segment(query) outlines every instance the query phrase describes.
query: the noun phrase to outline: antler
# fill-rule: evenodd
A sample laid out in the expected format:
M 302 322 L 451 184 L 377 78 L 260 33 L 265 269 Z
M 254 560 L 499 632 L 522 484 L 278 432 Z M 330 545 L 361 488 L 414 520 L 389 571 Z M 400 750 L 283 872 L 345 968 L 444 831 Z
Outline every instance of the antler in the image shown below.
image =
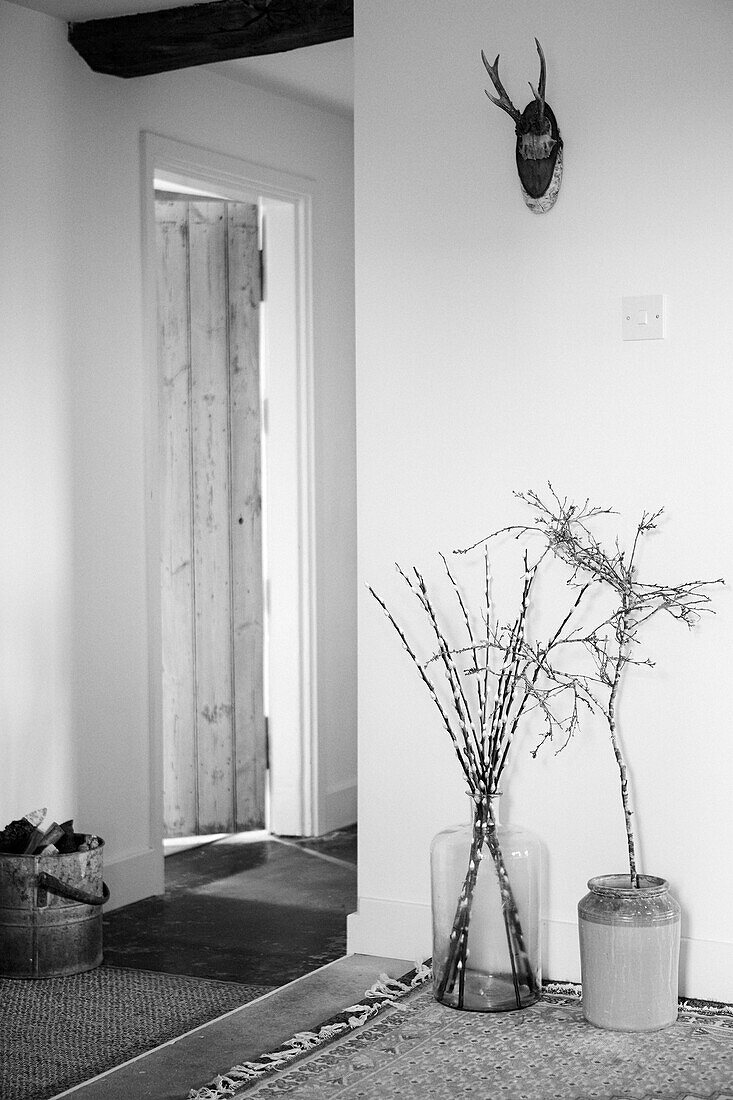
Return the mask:
M 545 101 L 546 69 L 545 57 L 541 46 L 537 38 L 535 38 L 536 45 L 540 60 L 540 75 L 537 91 L 530 81 L 529 85 L 539 105 L 539 120 L 541 123 L 544 117 Z
M 500 98 L 493 97 L 486 89 L 485 94 L 494 104 L 506 112 L 517 124 L 521 119 L 521 115 L 511 102 L 501 81 L 498 73 L 499 55 L 497 55 L 494 64 L 490 65 L 482 49 L 481 54 L 483 63 Z M 544 89 L 544 68 L 541 68 L 540 85 Z

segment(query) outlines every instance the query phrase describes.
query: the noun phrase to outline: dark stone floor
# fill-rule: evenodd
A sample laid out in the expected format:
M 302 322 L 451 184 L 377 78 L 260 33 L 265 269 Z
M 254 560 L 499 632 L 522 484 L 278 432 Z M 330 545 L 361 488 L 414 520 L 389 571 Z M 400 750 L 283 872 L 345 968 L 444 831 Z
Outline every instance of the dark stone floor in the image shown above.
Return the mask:
M 278 987 L 346 954 L 346 915 L 356 909 L 356 827 L 313 839 L 268 838 L 252 840 L 247 834 L 238 834 L 166 857 L 166 893 L 108 913 L 104 918 L 104 964 Z

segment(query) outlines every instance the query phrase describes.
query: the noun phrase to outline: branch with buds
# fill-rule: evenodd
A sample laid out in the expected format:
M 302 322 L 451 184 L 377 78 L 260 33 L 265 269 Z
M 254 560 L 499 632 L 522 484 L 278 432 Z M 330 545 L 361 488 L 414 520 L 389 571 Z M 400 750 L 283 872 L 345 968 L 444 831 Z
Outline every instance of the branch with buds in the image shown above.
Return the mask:
M 514 495 L 534 513 L 534 523 L 505 526 L 460 553 L 466 553 L 505 533 L 528 545 L 539 539 L 541 550 L 533 569 L 537 570 L 548 554 L 565 564 L 570 573 L 566 583 L 584 595 L 591 588 L 603 590 L 612 597 L 612 610 L 589 629 L 576 629 L 562 637 L 565 647 L 577 646 L 590 660 L 592 671 L 569 677 L 576 691 L 580 689 L 583 701 L 602 715 L 606 722 L 618 771 L 627 842 L 631 886 L 639 885 L 627 765 L 620 741 L 617 719 L 617 701 L 625 670 L 630 665 L 653 665 L 649 658 L 640 657 L 640 628 L 662 612 L 692 628 L 704 613 L 713 613 L 709 589 L 724 580 L 695 580 L 669 584 L 641 581 L 637 575 L 637 555 L 642 539 L 656 528 L 663 511 L 644 512 L 638 523 L 630 551 L 623 550 L 617 538 L 609 550 L 593 532 L 594 521 L 616 514 L 610 509 L 591 505 L 587 499 L 581 506 L 558 496 L 550 484 L 546 500 L 533 490 Z M 545 664 L 545 675 L 558 686 L 565 681 L 563 674 Z M 551 739 L 554 731 L 550 726 L 545 739 Z
M 416 569 L 396 569 L 423 611 L 433 649 L 429 656 L 420 660 L 404 629 L 375 590 L 368 588 L 392 625 L 430 695 L 453 746 L 474 805 L 474 823 L 466 875 L 456 909 L 447 962 L 439 978 L 436 996 L 440 1001 L 458 985 L 458 1006 L 462 1007 L 472 899 L 484 847 L 488 850 L 496 871 L 502 903 L 516 1004 L 520 1007 L 522 986 L 537 995 L 537 980 L 526 951 L 520 918 L 498 838 L 492 800 L 497 794 L 510 759 L 511 748 L 526 718 L 539 711 L 545 727 L 539 744 L 560 735 L 566 744 L 578 727 L 580 709 L 595 707 L 591 677 L 563 673 L 553 665 L 554 655 L 577 634 L 576 620 L 589 586 L 579 587 L 553 633 L 543 640 L 530 641 L 527 636 L 527 615 L 537 568 L 530 566 L 525 553 L 517 617 L 507 623 L 497 620 L 492 604 L 488 553 L 484 554 L 484 578 L 478 614 L 473 617 L 445 556 L 441 555 L 445 576 L 457 604 L 465 644 L 456 647 L 437 612 L 435 601 L 422 574 Z

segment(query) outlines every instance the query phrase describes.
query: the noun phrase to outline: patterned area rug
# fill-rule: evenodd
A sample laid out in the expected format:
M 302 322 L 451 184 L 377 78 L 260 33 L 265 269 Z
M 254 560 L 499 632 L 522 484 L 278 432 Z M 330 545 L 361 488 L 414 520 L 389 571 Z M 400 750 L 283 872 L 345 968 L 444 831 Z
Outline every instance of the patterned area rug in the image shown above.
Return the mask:
M 84 974 L 35 980 L 0 979 L 0 1097 L 4 1100 L 45 1100 L 261 996 L 272 988 L 199 979 L 104 966 Z
M 363 1005 L 353 1006 L 315 1033 L 301 1033 L 278 1051 L 231 1070 L 203 1088 L 190 1091 L 189 1100 L 218 1100 L 225 1097 L 269 1098 L 297 1096 L 299 1100 L 451 1100 L 464 1096 L 482 1100 L 733 1100 L 733 1006 L 681 1001 L 678 1023 L 663 1031 L 643 1034 L 598 1030 L 583 1019 L 579 986 L 550 982 L 540 1003 L 522 1011 L 486 1014 L 456 1011 L 436 1003 L 423 971 L 404 978 L 401 990 L 395 982 L 368 992 Z

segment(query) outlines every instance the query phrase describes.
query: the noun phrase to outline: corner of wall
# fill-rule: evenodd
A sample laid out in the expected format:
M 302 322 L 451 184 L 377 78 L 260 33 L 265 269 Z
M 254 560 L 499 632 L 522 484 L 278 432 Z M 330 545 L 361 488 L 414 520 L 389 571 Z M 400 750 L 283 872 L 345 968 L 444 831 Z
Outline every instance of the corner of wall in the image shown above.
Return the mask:
M 110 891 L 110 899 L 106 906 L 108 912 L 164 892 L 164 858 L 161 844 L 160 852 L 152 849 L 113 861 L 104 866 L 104 879 Z

